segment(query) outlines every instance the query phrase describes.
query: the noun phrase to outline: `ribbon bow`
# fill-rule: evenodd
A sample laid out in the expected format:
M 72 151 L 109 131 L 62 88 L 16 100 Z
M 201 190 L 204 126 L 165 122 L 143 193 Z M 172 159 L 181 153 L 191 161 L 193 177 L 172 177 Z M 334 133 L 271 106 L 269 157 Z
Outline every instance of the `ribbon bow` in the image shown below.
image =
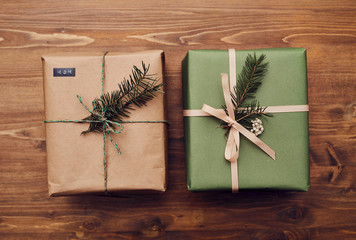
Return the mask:
M 225 150 L 225 159 L 231 163 L 232 192 L 238 192 L 238 169 L 237 160 L 239 156 L 240 135 L 238 134 L 240 133 L 264 151 L 268 155 L 275 161 L 275 153 L 273 149 L 272 149 L 260 139 L 236 121 L 232 102 L 231 97 L 230 88 L 233 87 L 233 83 L 236 83 L 236 73 L 235 54 L 235 50 L 229 50 L 230 64 L 230 86 L 229 88 L 229 83 L 228 74 L 224 73 L 221 74 L 222 82 L 222 86 L 224 98 L 227 109 L 227 115 L 223 109 L 216 109 L 208 105 L 204 104 L 201 110 L 221 120 L 226 122 L 230 128 L 230 132 L 228 138 Z

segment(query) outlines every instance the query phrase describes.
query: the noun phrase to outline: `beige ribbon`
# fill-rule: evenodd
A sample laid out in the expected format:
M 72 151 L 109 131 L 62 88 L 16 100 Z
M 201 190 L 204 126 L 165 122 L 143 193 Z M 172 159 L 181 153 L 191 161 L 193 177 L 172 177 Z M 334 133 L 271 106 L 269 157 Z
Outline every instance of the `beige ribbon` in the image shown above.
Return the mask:
M 231 99 L 230 89 L 233 89 L 235 83 L 236 85 L 236 66 L 235 49 L 229 49 L 229 62 L 230 88 L 228 76 L 226 73 L 221 73 L 223 94 L 227 110 L 227 115 L 223 109 L 216 109 L 208 105 L 204 104 L 201 110 L 183 110 L 183 116 L 213 116 L 227 123 L 231 127 L 225 150 L 225 159 L 231 163 L 231 169 L 232 191 L 237 192 L 239 188 L 238 179 L 238 167 L 237 160 L 239 156 L 240 133 L 256 145 L 274 160 L 275 160 L 275 151 L 272 149 L 260 139 L 236 121 L 233 106 Z M 278 106 L 268 107 L 266 112 L 272 113 L 283 112 L 295 112 L 308 111 L 308 105 L 291 105 L 289 106 Z
M 309 106 L 307 105 L 285 105 L 283 106 L 272 106 L 264 107 L 262 108 L 266 108 L 264 112 L 267 113 L 279 113 L 298 112 L 304 112 L 309 111 Z M 183 116 L 196 117 L 198 117 L 211 116 L 211 115 L 200 109 L 194 109 L 190 110 L 183 110 Z M 224 112 L 224 110 L 222 109 L 215 109 L 218 111 Z M 243 110 L 245 108 L 238 108 L 239 110 Z
M 239 132 L 264 151 L 268 155 L 275 160 L 275 152 L 266 144 L 262 140 L 258 138 L 252 133 L 236 121 L 232 102 L 231 101 L 230 89 L 228 85 L 228 74 L 221 74 L 222 78 L 222 82 L 223 92 L 228 114 L 225 113 L 225 111 L 221 111 L 210 106 L 205 104 L 203 106 L 201 110 L 227 123 L 231 127 L 226 146 L 225 151 L 225 159 L 231 163 L 232 192 L 238 191 L 238 171 L 237 160 L 239 156 L 239 149 L 240 141 Z

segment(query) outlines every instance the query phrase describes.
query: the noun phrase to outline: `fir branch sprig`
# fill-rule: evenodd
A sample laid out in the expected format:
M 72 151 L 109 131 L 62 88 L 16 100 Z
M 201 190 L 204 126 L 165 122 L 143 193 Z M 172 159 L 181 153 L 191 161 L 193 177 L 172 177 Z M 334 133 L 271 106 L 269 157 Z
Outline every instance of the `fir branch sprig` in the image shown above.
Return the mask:
M 98 98 L 94 99 L 92 103 L 94 113 L 82 120 L 86 120 L 99 121 L 97 122 L 90 122 L 88 130 L 81 132 L 84 134 L 91 132 L 102 132 L 104 123 L 100 121 L 102 118 L 116 122 L 121 122 L 124 117 L 129 117 L 130 112 L 134 110 L 134 106 L 141 107 L 145 105 L 156 96 L 156 93 L 160 93 L 163 83 L 159 83 L 158 78 L 153 74 L 148 74 L 150 65 L 146 66 L 144 62 L 142 62 L 142 70 L 135 66 L 134 66 L 131 74 L 128 79 L 124 78 L 122 82 L 118 84 L 118 89 L 111 92 L 105 93 Z M 109 122 L 109 127 L 114 128 L 114 125 Z
M 262 83 L 262 81 L 267 71 L 268 62 L 264 62 L 266 55 L 262 54 L 257 58 L 255 52 L 253 56 L 249 54 L 246 58 L 245 63 L 241 72 L 238 76 L 236 85 L 231 93 L 231 99 L 234 108 L 235 120 L 247 129 L 249 130 L 252 129 L 251 120 L 261 117 L 272 117 L 272 115 L 265 113 L 266 107 L 261 107 L 258 101 L 256 100 L 251 101 L 250 103 L 244 104 L 246 99 L 254 99 L 256 92 Z M 226 122 L 222 122 L 221 125 L 224 128 L 230 128 Z M 225 105 L 222 107 L 227 114 L 227 109 Z
M 237 108 L 248 98 L 254 98 L 254 95 L 261 84 L 264 76 L 267 71 L 268 63 L 263 63 L 267 55 L 261 54 L 257 60 L 255 52 L 253 56 L 249 54 L 246 58 L 245 63 L 241 72 L 238 76 L 237 82 L 234 90 L 235 94 L 232 94 L 232 97 L 235 108 Z

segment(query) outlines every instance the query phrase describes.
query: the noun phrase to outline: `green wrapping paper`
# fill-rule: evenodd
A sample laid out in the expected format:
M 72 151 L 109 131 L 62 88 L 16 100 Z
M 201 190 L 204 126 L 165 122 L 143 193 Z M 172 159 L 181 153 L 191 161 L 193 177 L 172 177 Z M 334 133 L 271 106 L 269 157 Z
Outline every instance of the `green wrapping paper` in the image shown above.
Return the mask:
M 308 132 L 308 112 L 290 112 L 288 113 L 274 113 L 272 118 L 263 118 L 264 133 L 258 137 L 276 152 L 276 160 L 272 159 L 259 148 L 241 134 L 240 153 L 238 161 L 239 189 L 263 189 L 286 190 L 298 190 L 307 191 L 309 187 L 309 155 Z M 198 116 L 190 117 L 184 116 L 186 162 L 187 172 L 187 188 L 192 191 L 215 190 L 231 190 L 231 179 L 230 162 L 225 160 L 224 155 L 226 140 L 225 134 L 226 130 L 220 128 L 220 120 L 214 117 Z M 306 50 L 301 48 L 281 48 L 279 49 L 265 49 L 236 51 L 236 72 L 240 73 L 248 53 L 258 55 L 265 54 L 269 63 L 268 71 L 256 93 L 256 98 L 262 106 L 308 105 L 307 89 Z M 229 73 L 229 59 L 228 50 L 190 50 L 182 62 L 183 86 L 183 96 L 184 110 L 200 110 L 204 103 L 218 109 L 225 104 L 221 84 L 221 73 Z

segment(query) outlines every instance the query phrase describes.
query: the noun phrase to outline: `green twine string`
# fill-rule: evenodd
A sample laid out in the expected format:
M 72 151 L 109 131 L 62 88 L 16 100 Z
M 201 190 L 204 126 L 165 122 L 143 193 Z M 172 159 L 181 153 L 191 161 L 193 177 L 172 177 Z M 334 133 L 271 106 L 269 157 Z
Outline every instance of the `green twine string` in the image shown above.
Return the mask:
M 165 120 L 161 121 L 149 121 L 145 120 L 141 121 L 123 121 L 117 122 L 108 120 L 104 117 L 107 109 L 102 108 L 101 114 L 94 112 L 83 103 L 80 95 L 77 95 L 77 97 L 82 106 L 91 114 L 99 116 L 99 120 L 45 120 L 44 123 L 94 123 L 96 122 L 103 123 L 103 131 L 102 129 L 103 137 L 103 147 L 104 155 L 103 159 L 104 171 L 104 182 L 105 194 L 108 194 L 107 185 L 107 176 L 108 178 L 107 169 L 107 163 L 106 154 L 107 156 L 106 147 L 106 134 L 107 134 L 111 142 L 115 147 L 119 154 L 121 155 L 121 152 L 118 146 L 113 139 L 110 134 L 110 132 L 114 132 L 116 134 L 120 134 L 123 130 L 123 126 L 119 123 L 169 123 Z M 108 53 L 109 52 L 105 52 L 102 59 L 102 75 L 101 79 L 102 85 L 102 96 L 104 93 L 105 71 L 105 58 Z M 110 127 L 109 123 L 116 125 L 120 129 L 116 130 Z M 99 101 L 103 101 L 100 98 Z

